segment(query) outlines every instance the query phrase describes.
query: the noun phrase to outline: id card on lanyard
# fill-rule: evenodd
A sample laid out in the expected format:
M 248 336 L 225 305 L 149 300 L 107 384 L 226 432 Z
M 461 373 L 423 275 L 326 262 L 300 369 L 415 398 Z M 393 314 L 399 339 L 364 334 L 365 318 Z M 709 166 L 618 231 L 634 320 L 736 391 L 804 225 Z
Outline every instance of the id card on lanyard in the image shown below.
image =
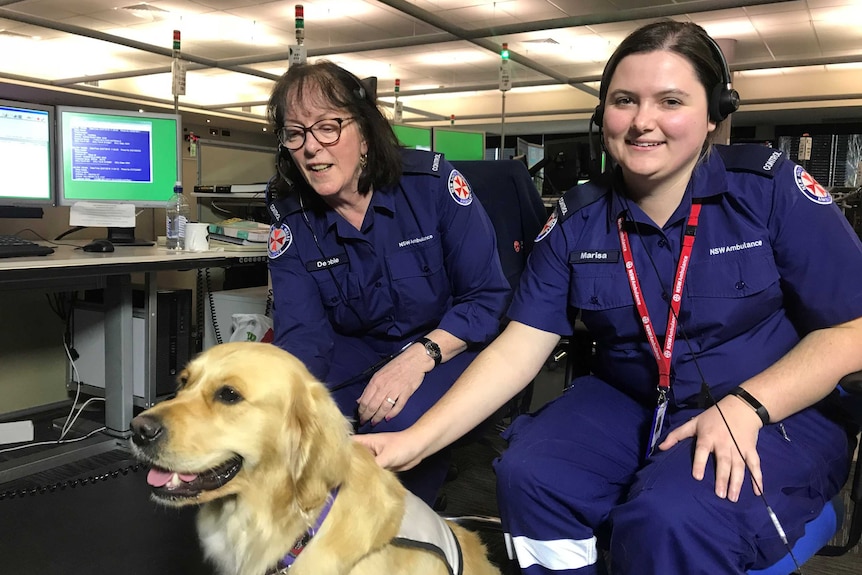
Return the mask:
M 621 250 L 634 303 L 638 312 L 646 337 L 657 363 L 659 377 L 658 386 L 658 400 L 651 427 L 647 457 L 652 453 L 662 429 L 668 402 L 667 395 L 671 387 L 670 378 L 671 366 L 683 289 L 696 234 L 701 207 L 701 203 L 693 203 L 687 222 L 680 256 L 674 281 L 668 316 L 664 347 L 660 345 L 652 323 L 642 291 L 632 255 L 628 233 L 624 228 L 624 217 L 619 217 L 617 221 Z

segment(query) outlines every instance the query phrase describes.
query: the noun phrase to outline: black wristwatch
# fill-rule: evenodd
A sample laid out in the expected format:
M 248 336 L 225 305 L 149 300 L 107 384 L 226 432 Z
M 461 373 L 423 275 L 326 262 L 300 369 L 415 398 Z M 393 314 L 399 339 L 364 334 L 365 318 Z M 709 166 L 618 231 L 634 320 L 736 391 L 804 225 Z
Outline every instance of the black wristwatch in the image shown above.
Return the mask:
M 426 337 L 421 337 L 416 340 L 416 343 L 421 343 L 425 348 L 426 354 L 433 359 L 435 363 L 435 367 L 441 365 L 442 355 L 439 345 Z

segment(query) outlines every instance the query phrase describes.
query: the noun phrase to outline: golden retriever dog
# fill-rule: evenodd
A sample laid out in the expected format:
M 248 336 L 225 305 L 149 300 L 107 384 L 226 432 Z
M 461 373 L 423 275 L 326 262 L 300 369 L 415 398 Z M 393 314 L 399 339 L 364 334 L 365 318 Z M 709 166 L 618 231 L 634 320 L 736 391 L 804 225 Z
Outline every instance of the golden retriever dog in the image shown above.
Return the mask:
M 177 395 L 136 416 L 132 422 L 132 448 L 138 457 L 153 467 L 147 478 L 156 501 L 171 506 L 198 505 L 197 529 L 204 553 L 222 575 L 260 575 L 289 572 L 293 575 L 451 575 L 451 570 L 443 555 L 420 545 L 411 545 L 403 533 L 425 523 L 415 517 L 433 512 L 402 486 L 395 475 L 379 467 L 368 450 L 351 439 L 350 426 L 326 390 L 295 357 L 268 343 L 236 342 L 215 346 L 196 357 L 180 375 Z M 453 524 L 442 523 L 434 514 L 432 520 L 455 534 L 451 549 L 460 550 L 463 575 L 501 575 L 486 557 L 486 550 L 477 535 Z

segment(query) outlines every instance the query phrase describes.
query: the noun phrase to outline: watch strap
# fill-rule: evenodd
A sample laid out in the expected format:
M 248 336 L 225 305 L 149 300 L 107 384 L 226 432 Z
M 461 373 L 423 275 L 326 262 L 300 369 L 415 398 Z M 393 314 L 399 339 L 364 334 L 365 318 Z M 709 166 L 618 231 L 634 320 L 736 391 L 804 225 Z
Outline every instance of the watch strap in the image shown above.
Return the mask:
M 427 354 L 433 359 L 435 363 L 435 367 L 440 365 L 442 360 L 442 355 L 438 344 L 437 344 L 428 338 L 423 336 L 416 339 L 416 342 L 422 344 L 425 348 Z M 429 344 L 435 348 L 436 348 L 436 354 L 431 352 L 429 348 Z
M 767 409 L 753 396 L 742 387 L 737 387 L 731 391 L 730 394 L 738 397 L 745 403 L 749 405 L 756 413 L 761 420 L 764 426 L 770 425 L 770 417 Z

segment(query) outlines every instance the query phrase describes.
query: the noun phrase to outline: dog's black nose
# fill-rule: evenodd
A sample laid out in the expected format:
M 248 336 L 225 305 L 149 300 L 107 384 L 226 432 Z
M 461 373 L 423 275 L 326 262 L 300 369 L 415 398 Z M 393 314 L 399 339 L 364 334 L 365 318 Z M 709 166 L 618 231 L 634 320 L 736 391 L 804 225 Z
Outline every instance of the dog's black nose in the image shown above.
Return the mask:
M 163 428 L 160 419 L 142 414 L 134 418 L 131 422 L 131 429 L 133 433 L 132 439 L 136 445 L 145 446 L 159 439 L 163 432 Z

